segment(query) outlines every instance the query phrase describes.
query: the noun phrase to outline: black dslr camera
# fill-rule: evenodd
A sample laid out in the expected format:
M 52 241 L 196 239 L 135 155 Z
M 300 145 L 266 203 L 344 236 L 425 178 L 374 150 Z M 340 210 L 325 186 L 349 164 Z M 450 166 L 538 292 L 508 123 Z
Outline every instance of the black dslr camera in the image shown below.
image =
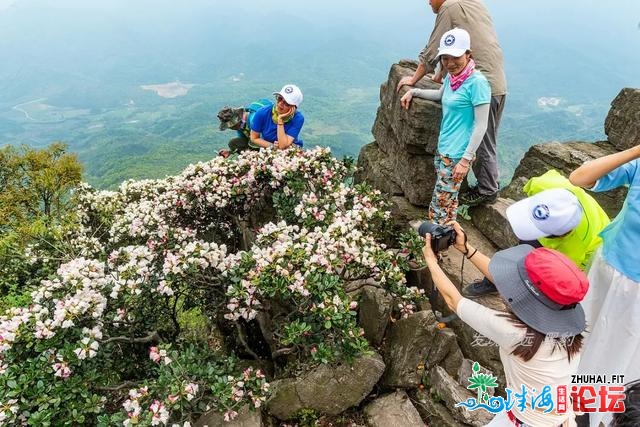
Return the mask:
M 428 232 L 431 236 L 431 247 L 434 253 L 437 253 L 442 250 L 446 249 L 454 243 L 456 239 L 456 231 L 451 227 L 437 224 L 426 221 L 420 225 L 418 230 L 419 236 L 424 237 Z

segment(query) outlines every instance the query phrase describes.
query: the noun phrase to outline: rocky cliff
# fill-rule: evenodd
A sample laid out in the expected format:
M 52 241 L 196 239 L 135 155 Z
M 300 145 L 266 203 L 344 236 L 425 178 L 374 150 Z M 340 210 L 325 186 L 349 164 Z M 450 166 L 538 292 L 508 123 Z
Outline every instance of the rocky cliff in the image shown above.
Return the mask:
M 399 107 L 399 100 L 408 88 L 402 88 L 400 92 L 395 92 L 396 85 L 402 77 L 412 74 L 417 64 L 412 61 L 401 61 L 391 67 L 388 80 L 381 85 L 380 104 L 372 131 L 375 141 L 362 147 L 358 160 L 357 182 L 367 182 L 389 195 L 393 201 L 399 223 L 414 219 L 424 219 L 424 209 L 429 203 L 435 178 L 433 163 L 442 109 L 438 103 L 415 98 L 409 111 Z M 614 100 L 604 125 L 608 141 L 586 142 L 582 141 L 550 142 L 532 146 L 524 156 L 515 171 L 511 181 L 501 192 L 501 197 L 492 205 L 472 209 L 472 220 L 487 242 L 499 248 L 509 247 L 516 239 L 504 225 L 504 209 L 514 201 L 523 198 L 522 185 L 531 177 L 539 175 L 553 168 L 567 175 L 584 161 L 625 149 L 640 143 L 640 89 L 624 88 Z M 612 218 L 620 210 L 625 192 L 621 190 L 616 192 L 591 193 Z M 417 86 L 421 88 L 437 88 L 438 84 L 422 79 Z
M 384 340 L 383 352 L 388 365 L 380 382 L 385 388 L 408 388 L 411 400 L 422 416 L 433 426 L 479 425 L 483 420 L 469 418 L 470 413 L 454 407 L 466 394 L 465 382 L 470 373 L 469 361 L 477 361 L 498 376 L 500 385 L 504 386 L 504 378 L 496 347 L 479 345 L 474 331 L 459 321 L 451 322 L 446 328 L 433 332 L 435 320 L 428 311 L 418 313 L 389 327 Z M 388 80 L 381 85 L 380 104 L 372 131 L 375 141 L 362 148 L 358 160 L 357 182 L 366 182 L 388 194 L 393 206 L 392 213 L 399 228 L 410 228 L 413 221 L 425 219 L 435 179 L 433 164 L 441 115 L 440 104 L 415 98 L 409 111 L 400 108 L 399 100 L 408 88 L 396 92 L 396 85 L 403 76 L 412 74 L 418 64 L 411 61 L 401 61 L 391 67 Z M 626 88 L 614 100 L 604 125 L 608 141 L 588 142 L 577 141 L 561 142 L 554 141 L 532 146 L 522 158 L 509 184 L 501 190 L 501 196 L 493 204 L 470 209 L 471 221 L 462 221 L 471 241 L 488 255 L 518 243 L 505 218 L 505 209 L 515 201 L 525 197 L 521 190 L 526 180 L 554 168 L 566 176 L 583 162 L 640 144 L 640 89 Z M 456 284 L 466 284 L 480 277 L 480 273 L 469 263 L 463 264 L 456 251 L 450 251 L 442 266 Z M 610 216 L 615 216 L 622 206 L 626 192 L 591 193 Z M 412 272 L 408 280 L 430 292 L 432 286 L 427 271 Z M 487 296 L 479 301 L 493 307 L 501 307 L 499 297 Z M 437 84 L 423 79 L 417 86 L 421 88 L 438 88 Z M 441 301 L 431 301 L 435 308 L 443 309 Z M 418 374 L 426 388 L 416 387 Z M 414 365 L 420 366 L 423 371 L 417 371 Z

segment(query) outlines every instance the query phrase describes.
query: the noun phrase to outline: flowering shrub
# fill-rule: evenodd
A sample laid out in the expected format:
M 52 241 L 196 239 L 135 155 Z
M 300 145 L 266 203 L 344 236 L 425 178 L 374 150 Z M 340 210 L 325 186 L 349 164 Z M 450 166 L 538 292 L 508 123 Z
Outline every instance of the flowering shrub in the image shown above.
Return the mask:
M 75 190 L 77 207 L 68 225 L 56 229 L 50 242 L 31 245 L 23 256 L 35 264 L 45 261 L 55 266 L 55 273 L 41 278 L 28 306 L 10 308 L 0 319 L 0 422 L 40 424 L 121 424 L 160 425 L 189 421 L 206 410 L 219 410 L 230 420 L 244 404 L 259 409 L 270 391 L 265 372 L 237 359 L 267 359 L 276 375 L 293 367 L 351 359 L 367 351 L 368 345 L 357 323 L 356 291 L 365 283 L 381 287 L 395 295 L 404 315 L 412 313 L 419 291 L 405 287 L 406 253 L 387 248 L 389 216 L 382 195 L 364 186 L 344 185 L 351 171 L 351 162 L 335 160 L 327 149 L 248 152 L 231 161 L 220 158 L 190 166 L 180 175 L 161 180 L 125 181 L 116 192 L 97 191 L 84 183 Z M 182 313 L 196 309 L 210 328 L 225 332 L 222 344 L 188 337 L 180 320 Z
M 172 349 L 170 345 L 151 346 L 149 353 L 149 359 L 156 364 L 152 369 L 154 374 L 153 379 L 129 389 L 120 411 L 110 415 L 99 415 L 97 423 L 101 425 L 123 424 L 128 425 L 165 425 L 170 421 L 188 422 L 183 418 L 178 418 L 176 414 L 200 413 L 210 409 L 223 410 L 225 419 L 229 420 L 236 417 L 240 408 L 248 403 L 255 409 L 260 408 L 266 399 L 270 387 L 262 370 L 249 367 L 242 370 L 236 368 L 237 360 L 192 346 L 186 346 L 177 351 Z M 239 371 L 234 375 L 224 374 L 233 370 Z

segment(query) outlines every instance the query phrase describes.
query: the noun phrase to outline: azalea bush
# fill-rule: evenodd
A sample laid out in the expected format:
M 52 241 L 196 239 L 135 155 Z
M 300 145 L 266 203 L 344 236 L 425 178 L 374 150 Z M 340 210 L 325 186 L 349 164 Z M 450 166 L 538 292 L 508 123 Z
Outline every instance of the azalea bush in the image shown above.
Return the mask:
M 126 181 L 114 192 L 98 191 L 83 183 L 75 189 L 73 214 L 51 230 L 46 240 L 33 241 L 20 256 L 42 274 L 27 301 L 9 309 L 0 319 L 0 423 L 41 425 L 114 424 L 160 425 L 189 422 L 204 411 L 218 410 L 231 420 L 242 406 L 261 408 L 269 394 L 269 380 L 321 363 L 348 361 L 370 350 L 358 322 L 357 292 L 365 283 L 391 292 L 405 316 L 413 311 L 421 292 L 404 284 L 409 252 L 386 247 L 390 240 L 389 215 L 382 195 L 365 186 L 346 186 L 353 167 L 352 162 L 335 160 L 327 149 L 247 152 L 235 159 L 220 158 L 190 166 L 180 175 L 160 180 Z M 189 333 L 190 324 L 184 321 L 187 312 L 210 332 L 203 337 Z

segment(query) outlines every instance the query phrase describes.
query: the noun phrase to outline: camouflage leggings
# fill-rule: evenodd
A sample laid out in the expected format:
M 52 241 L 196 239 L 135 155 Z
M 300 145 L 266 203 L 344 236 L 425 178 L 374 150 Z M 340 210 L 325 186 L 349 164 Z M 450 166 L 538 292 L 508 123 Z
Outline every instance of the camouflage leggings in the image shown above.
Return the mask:
M 433 222 L 441 224 L 456 220 L 456 211 L 458 207 L 458 195 L 462 181 L 463 180 L 455 181 L 453 177 L 453 168 L 458 161 L 447 157 L 436 154 L 434 158 L 434 163 L 436 174 L 436 179 L 431 202 L 429 208 L 429 219 Z

